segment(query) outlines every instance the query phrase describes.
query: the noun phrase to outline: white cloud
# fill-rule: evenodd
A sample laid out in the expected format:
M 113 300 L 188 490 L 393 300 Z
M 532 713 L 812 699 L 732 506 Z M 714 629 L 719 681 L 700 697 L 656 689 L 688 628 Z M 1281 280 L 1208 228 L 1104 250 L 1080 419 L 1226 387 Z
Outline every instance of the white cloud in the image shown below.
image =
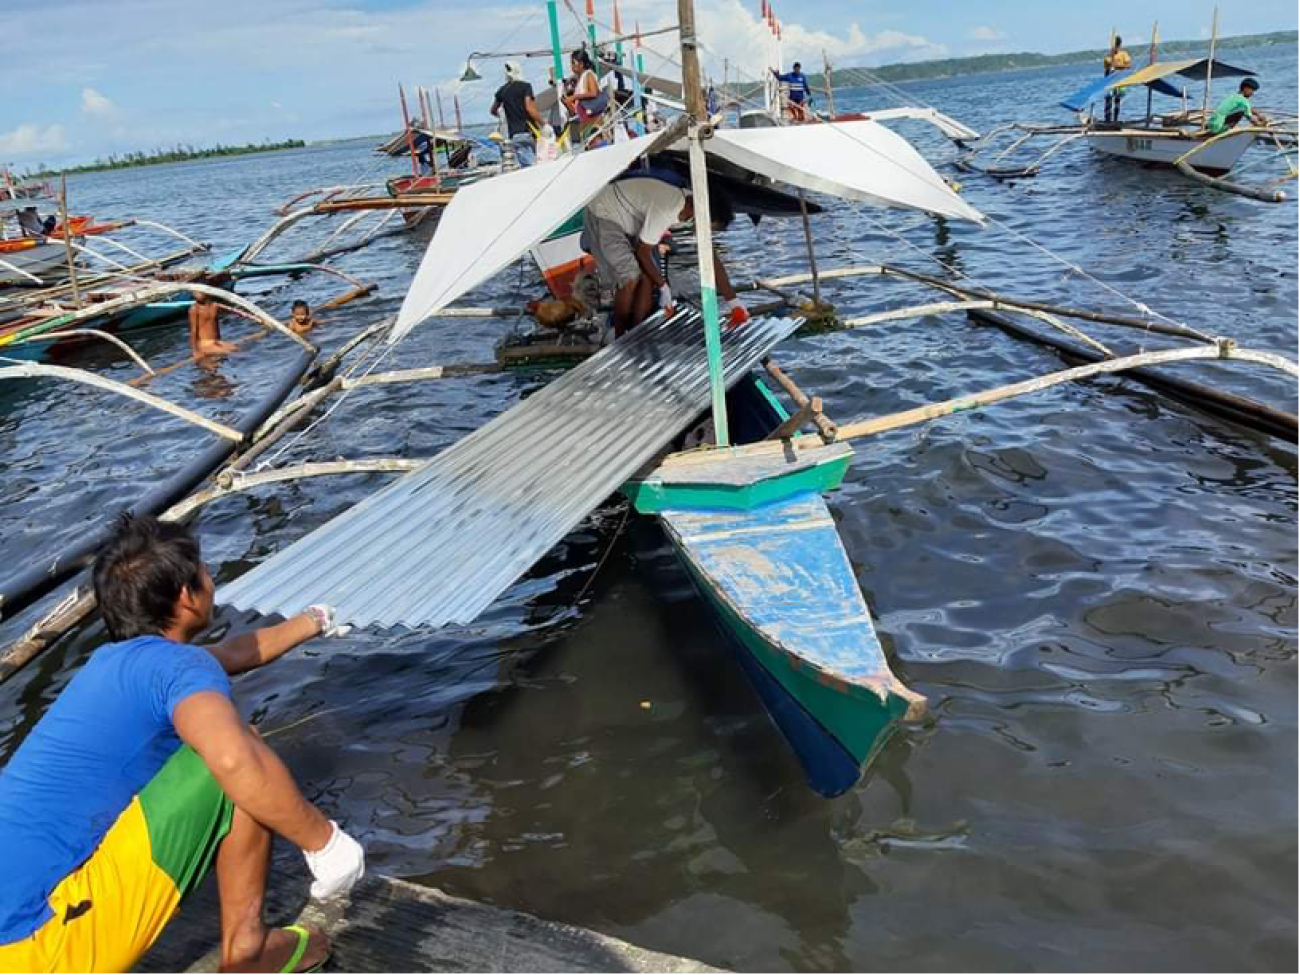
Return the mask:
M 94 88 L 87 87 L 82 89 L 82 113 L 86 116 L 93 119 L 110 119 L 116 115 L 116 107 L 112 101 Z
M 43 128 L 34 124 L 26 123 L 9 132 L 0 133 L 0 154 L 16 157 L 61 152 L 68 148 L 63 129 L 61 125 L 51 125 Z
M 823 53 L 838 67 L 947 57 L 947 47 L 920 35 L 889 29 L 868 33 L 856 21 L 835 32 L 814 29 L 793 21 L 782 21 L 780 46 L 783 65 L 787 70 L 794 61 L 802 61 L 805 71 L 821 71 Z M 759 15 L 757 3 L 738 0 L 707 0 L 697 5 L 697 24 L 703 47 L 706 73 L 721 77 L 724 59 L 728 61 L 732 78 L 739 71 L 742 78 L 755 79 L 764 71 L 764 60 L 773 43 L 771 32 Z M 647 46 L 676 60 L 676 35 L 647 40 Z M 624 25 L 630 20 L 625 6 Z M 651 25 L 643 20 L 642 27 L 649 30 Z M 647 56 L 648 70 L 652 60 Z
M 995 41 L 1005 39 L 1006 33 L 992 27 L 981 25 L 973 28 L 968 35 L 970 40 L 979 41 Z

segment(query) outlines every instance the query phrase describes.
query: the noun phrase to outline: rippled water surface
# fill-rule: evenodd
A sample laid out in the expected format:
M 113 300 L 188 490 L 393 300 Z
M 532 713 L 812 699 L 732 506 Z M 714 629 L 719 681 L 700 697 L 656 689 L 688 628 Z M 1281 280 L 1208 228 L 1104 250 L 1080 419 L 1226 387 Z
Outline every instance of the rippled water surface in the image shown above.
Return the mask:
M 374 868 L 728 967 L 815 969 L 1292 969 L 1296 959 L 1296 453 L 1293 447 L 1202 415 L 1121 378 L 1069 386 L 863 442 L 831 507 L 898 674 L 930 699 L 934 720 L 896 735 L 858 787 L 834 802 L 813 797 L 654 526 L 610 509 L 595 514 L 472 627 L 435 633 L 371 632 L 311 647 L 235 684 L 241 701 L 316 800 L 365 840 Z M 888 261 L 931 273 L 959 273 L 1017 296 L 1135 312 L 1114 290 L 1199 329 L 1294 357 L 1297 343 L 1296 203 L 1271 206 L 1214 192 L 1177 176 L 1067 149 L 1035 179 L 1004 186 L 952 170 L 953 150 L 925 129 L 904 129 L 998 225 L 983 231 L 914 215 L 833 205 L 814 222 L 823 265 Z M 86 524 L 184 462 L 200 441 L 176 423 L 86 389 L 26 383 L 0 390 L 0 560 L 6 572 L 75 538 Z M 1062 368 L 1055 354 L 954 315 L 791 341 L 779 359 L 840 420 L 903 409 Z M 75 210 L 154 216 L 227 250 L 259 234 L 275 204 L 304 189 L 387 171 L 362 142 L 76 178 L 68 183 Z M 514 402 L 538 380 L 493 376 L 357 392 L 274 459 L 431 455 Z M 197 523 L 217 576 L 227 580 L 376 489 L 382 478 L 307 480 L 209 505 Z M 913 94 L 983 130 L 1015 118 L 1053 120 L 1053 102 L 1086 80 L 1091 68 L 1069 67 L 915 84 Z M 209 372 L 180 368 L 153 389 L 229 420 L 259 398 L 293 352 L 271 338 Z M 428 232 L 392 237 L 340 261 L 343 270 L 381 285 L 377 295 L 326 315 L 318 338 L 327 348 L 398 307 Z M 0 690 L 0 756 L 6 756 L 104 633 L 91 625 Z M 455 320 L 419 329 L 383 367 L 486 361 L 511 320 Z M 800 271 L 804 244 L 792 222 L 733 228 L 723 240 L 741 276 Z M 1294 411 L 1295 384 L 1254 368 L 1213 364 L 1179 372 Z M 920 287 L 861 278 L 835 284 L 828 294 L 846 316 L 934 299 Z M 1295 49 L 1233 52 L 1265 79 L 1260 103 L 1296 111 Z M 338 284 L 309 279 L 245 289 L 281 315 L 295 296 L 321 302 Z M 142 346 L 161 365 L 185 353 L 182 326 L 154 332 Z M 508 304 L 532 273 L 511 271 L 470 300 Z M 1089 330 L 1119 351 L 1160 346 L 1154 337 L 1097 325 Z M 79 361 L 121 379 L 132 371 L 116 354 L 92 353 Z M 884 104 L 872 90 L 838 94 L 843 108 Z M 1029 241 L 1089 270 L 1085 279 Z M 34 613 L 0 627 L 10 639 Z

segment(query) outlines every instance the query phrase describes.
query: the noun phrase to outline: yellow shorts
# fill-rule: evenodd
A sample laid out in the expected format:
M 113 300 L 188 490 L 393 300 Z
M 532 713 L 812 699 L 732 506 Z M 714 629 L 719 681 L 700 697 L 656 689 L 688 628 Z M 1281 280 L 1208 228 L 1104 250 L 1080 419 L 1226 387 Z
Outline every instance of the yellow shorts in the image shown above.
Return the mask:
M 187 746 L 182 746 L 124 810 L 89 859 L 55 886 L 47 901 L 54 915 L 26 939 L 0 946 L 0 972 L 120 972 L 129 970 L 156 940 L 185 897 L 195 889 L 210 869 L 220 842 L 229 831 L 233 805 L 215 782 L 202 759 Z

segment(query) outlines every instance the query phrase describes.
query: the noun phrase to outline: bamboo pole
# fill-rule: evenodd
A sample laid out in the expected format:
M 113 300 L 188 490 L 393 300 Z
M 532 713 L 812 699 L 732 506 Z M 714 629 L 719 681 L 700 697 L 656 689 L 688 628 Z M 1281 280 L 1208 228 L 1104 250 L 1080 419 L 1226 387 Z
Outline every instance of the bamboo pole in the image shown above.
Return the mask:
M 72 234 L 67 207 L 66 174 L 61 174 L 60 205 L 60 211 L 66 260 L 68 272 L 74 303 L 79 306 L 82 304 L 78 286 L 75 262 L 73 257 L 71 240 Z
M 1211 38 L 1209 49 L 1209 57 L 1207 62 L 1203 105 L 1203 125 L 1208 124 L 1209 120 L 1209 109 L 1213 67 L 1217 41 L 1217 31 L 1218 9 L 1216 5 L 1213 12 Z
M 1100 342 L 1078 329 L 1045 312 L 1009 305 L 995 300 L 979 299 L 932 303 L 893 309 L 845 320 L 843 326 L 850 328 L 928 315 L 935 315 L 961 311 L 967 312 L 979 310 L 1001 310 L 1025 315 L 1044 322 L 1093 348 L 1102 355 L 1113 356 L 1114 352 Z
M 986 290 L 969 288 L 927 275 L 890 265 L 859 265 L 820 271 L 822 281 L 872 275 L 893 275 L 916 281 L 955 296 L 994 301 L 1004 309 L 1031 309 L 1062 317 L 1113 325 L 1204 341 L 1213 341 L 1213 336 L 1186 325 L 1166 323 L 1156 320 L 1117 315 L 1003 296 Z M 811 281 L 810 274 L 795 274 L 769 279 L 764 279 L 736 286 L 740 291 L 770 290 Z
M 405 473 L 427 464 L 431 459 L 383 458 L 344 460 L 324 462 L 307 462 L 283 468 L 249 474 L 240 474 L 225 479 L 225 483 L 218 483 L 181 501 L 161 516 L 163 520 L 181 521 L 199 507 L 225 496 L 269 484 L 310 477 L 370 473 Z
M 412 176 L 418 176 L 418 165 L 413 133 L 405 93 L 403 87 L 399 81 L 399 98 L 406 137 L 410 158 Z
M 828 108 L 828 112 L 833 120 L 835 116 L 835 110 L 833 88 L 831 74 L 832 71 L 828 56 L 824 48 L 823 50 L 823 66 L 824 90 L 827 98 Z
M 104 331 L 93 329 L 71 329 L 42 333 L 31 337 L 17 344 L 32 342 L 50 341 L 65 338 L 87 336 L 101 339 L 116 346 L 127 354 L 146 374 L 146 378 L 154 376 L 155 372 L 145 359 L 138 354 L 123 340 Z
M 810 397 L 768 356 L 762 363 L 766 371 L 782 388 L 801 411 L 807 410 L 812 414 L 808 417 L 817 426 L 820 442 L 831 443 L 837 439 L 838 430 L 835 424 L 821 412 L 820 398 Z M 818 405 L 812 410 L 814 399 Z
M 499 373 L 505 368 L 498 363 L 456 365 L 424 367 L 370 374 L 356 378 L 344 378 L 341 386 L 344 391 L 366 386 L 466 377 L 476 375 Z
M 986 391 L 923 406 L 877 418 L 859 420 L 840 426 L 837 439 L 841 441 L 879 434 L 1036 392 L 1061 384 L 1140 367 L 1197 360 L 1236 359 L 1267 365 L 1300 379 L 1300 368 L 1276 354 L 1238 348 L 1228 340 L 1221 340 L 1214 345 L 1137 354 L 1072 368 Z M 795 442 L 798 447 L 813 447 L 822 442 L 820 437 L 806 436 Z
M 17 365 L 0 367 L 0 379 L 23 378 L 43 378 L 62 379 L 96 387 L 145 404 L 207 430 L 223 438 L 238 443 L 245 438 L 238 430 L 213 420 L 161 398 L 116 381 L 79 369 L 36 363 L 23 363 Z
M 800 207 L 802 224 L 808 261 L 813 289 L 813 298 L 815 306 L 819 311 L 822 307 L 821 290 L 809 217 L 804 190 L 800 187 L 797 191 Z
M 1152 37 L 1149 52 L 1149 58 L 1148 65 L 1152 65 L 1156 62 L 1158 41 L 1158 21 L 1153 23 Z M 1153 93 L 1154 89 L 1147 85 L 1148 97 L 1147 96 L 1146 116 L 1148 126 L 1151 121 L 1152 115 Z

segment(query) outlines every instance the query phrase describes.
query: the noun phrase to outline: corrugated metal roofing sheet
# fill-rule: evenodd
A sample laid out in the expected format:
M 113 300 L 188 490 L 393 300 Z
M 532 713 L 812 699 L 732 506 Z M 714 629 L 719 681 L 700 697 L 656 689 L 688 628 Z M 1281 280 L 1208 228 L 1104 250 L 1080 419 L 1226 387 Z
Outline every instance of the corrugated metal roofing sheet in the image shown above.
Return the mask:
M 647 323 L 438 455 L 433 461 L 374 494 L 219 591 L 218 602 L 288 617 L 317 602 L 335 606 L 340 622 L 363 626 L 432 626 L 470 622 L 710 403 L 702 327 L 697 313 L 682 313 L 659 325 Z M 725 374 L 730 386 L 798 325 L 797 320 L 764 318 L 723 335 Z

